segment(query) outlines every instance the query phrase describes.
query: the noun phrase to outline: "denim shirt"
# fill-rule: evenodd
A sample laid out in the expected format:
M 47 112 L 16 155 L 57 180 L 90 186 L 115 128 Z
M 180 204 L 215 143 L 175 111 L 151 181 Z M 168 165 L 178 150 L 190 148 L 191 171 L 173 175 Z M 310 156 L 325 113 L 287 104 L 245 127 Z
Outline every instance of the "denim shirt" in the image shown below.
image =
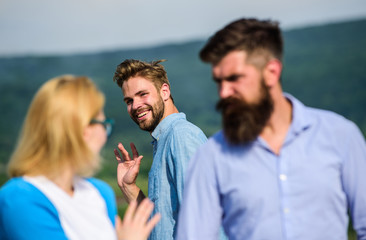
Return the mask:
M 149 173 L 148 184 L 148 197 L 154 202 L 155 206 L 154 210 L 152 214 L 159 212 L 162 216 L 160 221 L 153 230 L 149 239 L 154 240 L 165 240 L 174 239 L 176 228 L 179 210 L 182 198 L 184 178 L 184 174 L 187 166 L 190 159 L 198 148 L 200 146 L 207 141 L 205 134 L 196 126 L 187 121 L 184 113 L 174 113 L 163 119 L 151 134 L 153 138 L 152 144 L 153 146 L 153 162 Z

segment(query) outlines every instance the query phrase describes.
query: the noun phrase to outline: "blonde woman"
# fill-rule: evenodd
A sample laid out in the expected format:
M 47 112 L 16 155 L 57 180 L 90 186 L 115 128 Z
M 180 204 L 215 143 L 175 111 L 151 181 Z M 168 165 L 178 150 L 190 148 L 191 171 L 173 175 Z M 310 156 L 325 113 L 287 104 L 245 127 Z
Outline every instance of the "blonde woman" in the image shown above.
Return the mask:
M 114 191 L 104 182 L 91 177 L 100 165 L 99 153 L 112 129 L 112 122 L 105 117 L 103 110 L 105 100 L 103 95 L 91 80 L 86 77 L 78 77 L 70 75 L 65 75 L 47 81 L 36 94 L 30 106 L 16 147 L 8 165 L 8 172 L 11 179 L 0 189 L 0 239 L 127 239 L 146 239 L 154 226 L 159 220 L 160 216 L 156 215 L 148 222 L 149 216 L 153 208 L 153 204 L 147 200 L 136 210 L 136 203 L 132 203 L 122 223 L 117 216 Z

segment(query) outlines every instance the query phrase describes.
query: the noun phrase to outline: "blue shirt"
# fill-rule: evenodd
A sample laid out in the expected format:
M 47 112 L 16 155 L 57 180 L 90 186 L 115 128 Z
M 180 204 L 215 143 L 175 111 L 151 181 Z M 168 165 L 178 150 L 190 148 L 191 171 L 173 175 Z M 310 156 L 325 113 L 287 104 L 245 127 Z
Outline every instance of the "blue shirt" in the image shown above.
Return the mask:
M 207 141 L 205 134 L 196 126 L 187 121 L 184 113 L 176 113 L 167 116 L 162 120 L 152 133 L 153 141 L 153 162 L 149 173 L 148 184 L 148 196 L 155 205 L 153 213 L 159 212 L 162 216 L 160 221 L 153 230 L 150 236 L 151 240 L 166 240 L 173 239 L 175 235 L 177 219 L 183 192 L 184 176 L 189 160 L 200 146 Z
M 274 240 L 347 240 L 348 208 L 351 214 L 354 228 L 357 232 L 359 239 L 366 239 L 366 146 L 364 138 L 355 124 L 332 112 L 307 107 L 291 96 L 287 96 L 293 107 L 293 119 L 279 155 L 274 154 L 260 136 L 253 142 L 244 146 L 235 146 L 228 144 L 222 132 L 217 133 L 203 146 L 198 151 L 192 160 L 186 178 L 187 180 L 179 220 L 177 239 L 214 239 L 221 223 L 230 240 Z
M 62 227 L 58 211 L 48 198 L 37 188 L 22 178 L 13 178 L 3 185 L 0 191 L 0 239 L 4 240 L 6 239 L 29 240 L 29 239 L 46 240 L 66 240 L 68 239 Z M 96 187 L 105 201 L 107 208 L 107 212 L 110 220 L 114 225 L 117 212 L 115 197 L 114 193 L 111 187 L 104 182 L 94 178 L 89 178 L 88 181 Z

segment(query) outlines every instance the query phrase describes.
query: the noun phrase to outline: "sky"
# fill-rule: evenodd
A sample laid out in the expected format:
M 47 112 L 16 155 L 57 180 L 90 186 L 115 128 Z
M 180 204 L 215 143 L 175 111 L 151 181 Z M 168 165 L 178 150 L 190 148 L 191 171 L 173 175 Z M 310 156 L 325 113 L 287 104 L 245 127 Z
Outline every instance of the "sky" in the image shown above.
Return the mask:
M 219 29 L 234 20 L 244 17 L 252 17 L 279 21 L 283 30 L 355 19 L 366 18 L 366 0 L 258 0 L 252 1 L 242 0 L 110 0 L 0 0 L 0 56 L 67 54 L 95 52 L 156 46 L 168 43 L 180 43 L 195 40 L 205 40 Z

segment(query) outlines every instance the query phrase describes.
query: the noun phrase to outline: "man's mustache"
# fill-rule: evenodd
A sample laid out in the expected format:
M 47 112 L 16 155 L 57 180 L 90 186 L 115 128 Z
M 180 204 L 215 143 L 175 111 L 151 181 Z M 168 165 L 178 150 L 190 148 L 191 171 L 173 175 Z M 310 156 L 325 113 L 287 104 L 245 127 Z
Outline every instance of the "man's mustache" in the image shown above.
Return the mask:
M 238 109 L 235 107 L 243 106 L 243 100 L 233 97 L 227 97 L 229 98 L 224 98 L 219 100 L 216 105 L 216 110 L 219 111 L 226 111 L 231 108 Z

